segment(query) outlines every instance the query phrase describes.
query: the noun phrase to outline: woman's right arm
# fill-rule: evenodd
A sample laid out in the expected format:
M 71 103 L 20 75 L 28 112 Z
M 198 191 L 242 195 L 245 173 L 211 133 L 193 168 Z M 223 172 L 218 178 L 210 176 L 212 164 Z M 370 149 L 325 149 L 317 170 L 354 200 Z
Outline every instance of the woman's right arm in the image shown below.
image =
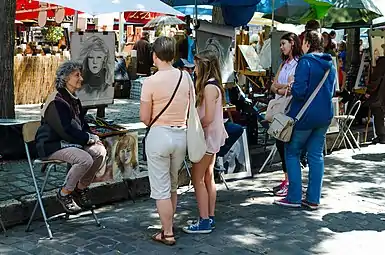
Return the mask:
M 140 119 L 147 127 L 151 123 L 152 111 L 153 104 L 152 101 L 152 94 L 150 81 L 147 78 L 143 83 L 141 95 L 140 106 Z

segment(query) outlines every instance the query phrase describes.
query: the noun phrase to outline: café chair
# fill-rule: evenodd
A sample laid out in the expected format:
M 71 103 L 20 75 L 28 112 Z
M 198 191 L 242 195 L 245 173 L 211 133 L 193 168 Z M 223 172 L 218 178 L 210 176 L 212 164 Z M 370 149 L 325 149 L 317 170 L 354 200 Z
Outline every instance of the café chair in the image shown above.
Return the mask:
M 47 217 L 42 199 L 49 176 L 52 170 L 56 171 L 56 165 L 66 165 L 68 170 L 68 163 L 63 161 L 57 160 L 50 160 L 36 159 L 32 161 L 30 153 L 28 146 L 28 143 L 35 141 L 35 136 L 40 125 L 40 121 L 33 121 L 35 122 L 30 122 L 23 125 L 22 132 L 24 143 L 26 153 L 31 174 L 33 181 L 37 199 L 35 206 L 29 220 L 26 230 L 28 232 L 35 215 L 38 206 L 40 207 L 41 211 L 48 234 L 50 239 L 54 238 L 53 237 L 52 232 L 50 226 L 48 222 L 53 219 L 57 218 L 57 215 L 52 217 L 48 218 Z M 43 173 L 46 172 L 44 181 L 40 189 L 39 188 L 35 176 L 34 169 L 36 165 L 44 166 L 46 165 L 48 167 L 42 167 L 41 170 Z M 90 210 L 95 221 L 98 226 L 102 226 L 101 225 L 95 213 L 93 208 Z M 69 215 L 67 212 L 65 215 L 65 219 L 69 219 Z
M 340 148 L 343 141 L 346 149 L 347 147 L 348 149 L 346 141 L 348 142 L 349 146 L 353 151 L 354 153 L 354 147 L 351 142 L 351 140 L 353 141 L 355 145 L 359 150 L 361 149 L 359 143 L 354 136 L 350 128 L 354 121 L 361 107 L 361 101 L 359 100 L 354 103 L 354 104 L 349 111 L 347 115 L 341 115 L 333 117 L 336 119 L 336 120 L 339 127 L 339 133 L 332 146 L 330 150 L 332 152 L 335 147 L 337 143 L 339 138 L 341 137 L 341 140 L 337 148 Z

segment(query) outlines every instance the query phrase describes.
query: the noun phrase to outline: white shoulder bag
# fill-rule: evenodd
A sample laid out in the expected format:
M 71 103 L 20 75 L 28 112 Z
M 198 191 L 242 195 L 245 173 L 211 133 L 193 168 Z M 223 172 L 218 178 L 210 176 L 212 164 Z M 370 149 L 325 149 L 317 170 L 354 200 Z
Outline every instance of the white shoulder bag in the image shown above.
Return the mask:
M 285 142 L 289 142 L 291 138 L 295 122 L 301 119 L 301 118 L 307 109 L 318 93 L 320 89 L 326 80 L 330 72 L 330 68 L 325 74 L 323 78 L 304 105 L 300 111 L 294 119 L 288 116 L 283 113 L 279 113 L 275 114 L 268 130 L 268 134 L 278 140 Z
M 206 144 L 204 132 L 201 123 L 197 110 L 195 106 L 196 102 L 195 90 L 192 81 L 190 77 L 188 77 L 190 86 L 189 114 L 187 124 L 187 144 L 188 154 L 190 161 L 194 163 L 198 163 L 202 159 L 205 154 L 207 150 L 207 146 Z

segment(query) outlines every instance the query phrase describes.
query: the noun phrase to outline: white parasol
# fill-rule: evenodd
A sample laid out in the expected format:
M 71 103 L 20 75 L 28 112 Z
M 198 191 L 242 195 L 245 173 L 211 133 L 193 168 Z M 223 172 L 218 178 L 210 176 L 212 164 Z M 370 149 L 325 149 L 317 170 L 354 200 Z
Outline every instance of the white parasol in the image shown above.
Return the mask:
M 147 23 L 144 27 L 147 28 L 160 27 L 170 25 L 182 25 L 186 24 L 185 22 L 174 16 L 159 16 Z

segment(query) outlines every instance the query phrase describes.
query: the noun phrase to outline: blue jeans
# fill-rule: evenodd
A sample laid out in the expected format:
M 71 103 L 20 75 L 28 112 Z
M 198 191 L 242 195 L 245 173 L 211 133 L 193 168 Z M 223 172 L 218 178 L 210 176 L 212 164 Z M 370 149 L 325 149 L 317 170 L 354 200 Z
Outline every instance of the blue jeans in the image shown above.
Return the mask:
M 308 185 L 306 197 L 307 202 L 319 204 L 321 195 L 322 182 L 324 171 L 324 164 L 323 151 L 326 134 L 328 127 L 326 127 L 308 130 L 293 130 L 291 141 L 285 145 L 285 157 L 289 181 L 289 188 L 287 198 L 288 201 L 292 203 L 301 203 L 302 195 L 302 181 L 300 161 L 301 151 L 303 150 L 307 151 L 307 156 L 309 168 Z
M 227 121 L 224 125 L 225 129 L 228 134 L 228 138 L 225 140 L 225 144 L 221 147 L 219 152 L 217 154 L 218 157 L 223 157 L 229 152 L 232 147 L 242 135 L 244 131 L 243 127 L 237 124 Z

